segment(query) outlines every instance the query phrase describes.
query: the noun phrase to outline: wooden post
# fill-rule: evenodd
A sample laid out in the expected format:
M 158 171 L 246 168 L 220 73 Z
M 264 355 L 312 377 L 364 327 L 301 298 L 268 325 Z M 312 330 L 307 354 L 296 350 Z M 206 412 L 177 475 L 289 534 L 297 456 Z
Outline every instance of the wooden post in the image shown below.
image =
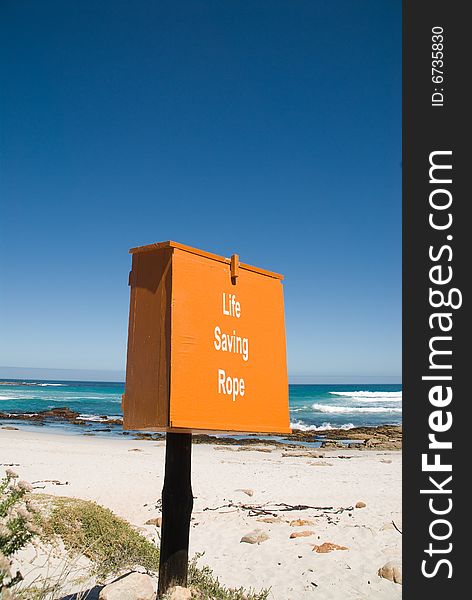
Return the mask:
M 167 432 L 166 437 L 166 447 L 165 476 L 162 494 L 162 520 L 158 590 L 158 599 L 174 585 L 187 586 L 189 534 L 191 514 L 193 506 L 193 497 L 191 485 L 191 463 L 192 433 L 175 433 Z

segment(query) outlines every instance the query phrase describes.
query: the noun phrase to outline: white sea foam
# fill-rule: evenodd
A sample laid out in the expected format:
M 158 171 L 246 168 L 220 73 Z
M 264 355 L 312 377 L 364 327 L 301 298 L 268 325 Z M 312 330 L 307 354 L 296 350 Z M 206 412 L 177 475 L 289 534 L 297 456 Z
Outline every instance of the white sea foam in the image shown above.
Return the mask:
M 388 407 L 361 407 L 339 406 L 319 404 L 316 403 L 312 405 L 313 410 L 317 412 L 334 414 L 355 413 L 401 413 L 403 409 L 395 407 L 396 408 Z
M 0 401 L 5 400 L 20 400 L 22 399 L 15 396 L 4 395 L 0 393 Z
M 53 383 L 35 383 L 30 385 L 36 385 L 42 387 L 65 387 L 66 385 L 67 384 Z
M 104 418 L 97 415 L 85 414 L 80 414 L 77 418 L 77 420 L 83 420 L 101 422 L 106 422 L 108 418 Z
M 100 400 L 112 403 L 121 403 L 121 397 L 117 398 L 114 398 L 107 395 L 87 395 L 85 396 L 81 394 L 73 395 L 64 395 L 62 394 L 58 396 L 41 396 L 40 399 L 45 400 L 52 402 L 57 402 L 62 403 L 66 401 L 79 401 Z
M 402 398 L 379 397 L 377 398 L 354 397 L 353 397 L 349 399 L 353 401 L 355 402 L 366 403 L 380 404 L 378 403 L 394 403 L 394 402 L 398 404 L 402 402 Z M 350 398 L 344 398 L 346 401 Z
M 307 425 L 301 421 L 297 421 L 289 424 L 292 429 L 298 429 L 304 431 L 317 431 L 338 429 L 347 430 L 351 429 L 355 427 L 355 425 L 351 423 L 340 425 L 342 426 L 333 426 L 330 422 L 326 422 L 319 426 L 313 425 Z
M 350 392 L 342 391 L 344 392 L 331 391 L 330 394 L 349 398 L 358 400 L 362 398 L 367 399 L 367 401 L 377 399 L 387 401 L 402 401 L 402 391 L 395 391 L 391 392 L 381 391 L 348 391 Z
M 23 413 L 16 413 L 8 412 L 7 414 L 11 417 L 15 417 L 22 416 L 25 414 Z M 27 413 L 29 417 L 30 416 L 36 416 L 40 413 L 36 413 L 34 412 L 32 413 Z
M 80 414 L 77 418 L 77 420 L 82 420 L 93 421 L 97 422 L 106 423 L 111 419 L 122 420 L 123 417 L 119 415 L 115 416 L 106 416 L 104 419 L 103 417 L 98 415 L 84 414 Z

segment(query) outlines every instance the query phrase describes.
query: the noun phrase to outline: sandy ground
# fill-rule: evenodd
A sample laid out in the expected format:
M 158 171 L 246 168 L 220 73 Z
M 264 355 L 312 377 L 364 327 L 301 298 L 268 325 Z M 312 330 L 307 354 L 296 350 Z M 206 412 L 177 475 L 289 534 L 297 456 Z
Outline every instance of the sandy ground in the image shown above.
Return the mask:
M 194 509 L 191 532 L 190 553 L 205 552 L 199 564 L 208 564 L 223 583 L 233 587 L 271 587 L 270 600 L 332 599 L 339 600 L 381 600 L 401 598 L 402 586 L 377 577 L 377 570 L 389 560 L 401 558 L 401 535 L 392 524 L 392 520 L 401 531 L 401 453 L 351 450 L 323 450 L 324 458 L 284 456 L 285 450 L 270 448 L 268 452 L 238 447 L 205 445 L 193 447 L 193 477 Z M 22 478 L 29 481 L 56 480 L 69 484 L 37 483 L 39 492 L 91 499 L 109 508 L 135 525 L 143 527 L 147 520 L 161 515 L 156 505 L 162 490 L 165 448 L 163 442 L 157 442 L 61 435 L 0 429 L 0 473 L 9 462 Z M 367 506 L 336 513 L 315 508 L 279 513 L 281 520 L 274 523 L 261 522 L 242 508 L 223 506 L 236 503 L 260 505 L 276 503 L 341 508 L 353 507 L 360 500 Z M 263 529 L 270 538 L 257 546 L 240 542 L 242 536 L 255 529 Z M 331 542 L 349 548 L 324 554 L 313 551 L 313 545 Z M 289 524 L 297 518 L 314 520 L 314 525 L 296 527 Z M 314 532 L 312 536 L 290 539 L 291 533 L 308 530 Z M 253 490 L 250 497 L 242 489 Z

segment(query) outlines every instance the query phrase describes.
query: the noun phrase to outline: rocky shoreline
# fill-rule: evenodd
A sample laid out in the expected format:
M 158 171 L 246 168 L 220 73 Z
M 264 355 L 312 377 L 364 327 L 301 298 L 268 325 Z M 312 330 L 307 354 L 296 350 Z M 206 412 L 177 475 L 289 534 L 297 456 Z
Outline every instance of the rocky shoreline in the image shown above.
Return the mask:
M 250 435 L 242 439 L 227 435 L 216 436 L 207 434 L 194 434 L 192 441 L 196 444 L 247 446 L 258 445 L 262 442 L 266 445 L 284 447 L 291 445 L 321 443 L 321 448 L 341 448 L 352 447 L 357 449 L 400 450 L 402 446 L 402 427 L 397 425 L 384 425 L 375 427 L 360 427 L 349 429 L 335 429 L 311 431 L 304 431 L 295 429 L 289 434 L 282 436 L 278 435 L 274 438 L 261 440 L 260 436 Z M 34 413 L 19 413 L 13 414 L 0 412 L 0 424 L 3 428 L 12 429 L 12 425 L 2 425 L 2 421 L 29 422 L 36 425 L 45 425 L 56 422 L 65 422 L 84 428 L 84 435 L 94 435 L 94 432 L 105 432 L 115 430 L 122 427 L 122 420 L 109 418 L 105 415 L 93 419 L 84 417 L 66 407 L 60 407 Z M 163 440 L 163 433 L 121 431 L 121 435 L 130 435 L 143 440 Z
M 348 439 L 357 441 L 355 448 L 361 447 L 379 449 L 387 449 L 398 450 L 402 448 L 402 425 L 382 425 L 375 427 L 357 427 L 350 429 L 334 429 L 314 432 L 306 432 L 298 430 L 293 430 L 289 438 L 293 441 L 299 441 L 308 442 L 319 441 L 321 434 L 326 440 L 323 447 L 338 447 L 340 441 Z
M 0 412 L 0 419 L 8 420 L 23 421 L 27 421 L 44 424 L 49 421 L 61 421 L 68 422 L 75 425 L 86 425 L 90 423 L 113 425 L 122 425 L 122 420 L 110 418 L 106 415 L 102 415 L 97 418 L 93 418 L 80 417 L 80 413 L 74 411 L 66 407 L 57 407 L 59 408 L 50 409 L 33 413 L 10 413 Z

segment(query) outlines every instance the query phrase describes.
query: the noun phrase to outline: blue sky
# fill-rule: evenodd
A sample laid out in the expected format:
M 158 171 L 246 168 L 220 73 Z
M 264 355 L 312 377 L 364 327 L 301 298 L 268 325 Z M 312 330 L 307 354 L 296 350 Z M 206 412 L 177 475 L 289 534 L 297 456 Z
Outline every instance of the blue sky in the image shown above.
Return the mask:
M 289 371 L 292 381 L 399 381 L 401 366 L 401 1 L 214 1 L 172 2 L 95 0 L 3 2 L 0 29 L 1 99 L 0 264 L 0 365 L 49 369 L 80 369 L 106 375 L 124 369 L 127 334 L 129 247 L 170 239 L 225 255 L 239 253 L 242 261 L 284 273 Z M 3 368 L 0 376 L 14 376 L 14 371 Z

